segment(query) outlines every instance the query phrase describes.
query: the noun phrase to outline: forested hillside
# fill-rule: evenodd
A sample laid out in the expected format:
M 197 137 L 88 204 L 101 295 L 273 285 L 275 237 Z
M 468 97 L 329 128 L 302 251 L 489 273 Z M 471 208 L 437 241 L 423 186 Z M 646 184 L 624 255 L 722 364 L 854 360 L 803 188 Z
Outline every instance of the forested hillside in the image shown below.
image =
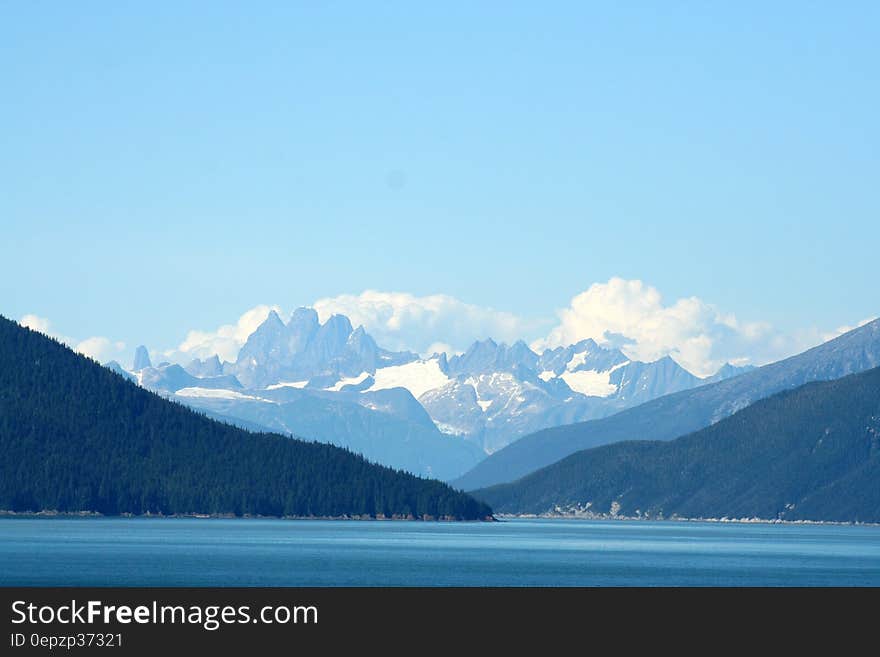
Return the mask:
M 252 433 L 208 418 L 147 391 L 55 341 L 0 316 L 0 509 L 19 511 L 95 511 L 106 514 L 181 513 L 292 516 L 380 516 L 482 519 L 492 515 L 488 507 L 438 481 L 424 479 L 369 463 L 361 457 L 334 446 L 301 441 L 266 433 Z
M 716 517 L 880 522 L 880 368 L 828 382 L 814 383 L 767 398 L 709 427 L 670 442 L 650 441 L 626 441 L 582 451 L 512 483 L 476 491 L 474 495 L 490 504 L 499 512 L 538 513 L 558 511 L 646 517 Z

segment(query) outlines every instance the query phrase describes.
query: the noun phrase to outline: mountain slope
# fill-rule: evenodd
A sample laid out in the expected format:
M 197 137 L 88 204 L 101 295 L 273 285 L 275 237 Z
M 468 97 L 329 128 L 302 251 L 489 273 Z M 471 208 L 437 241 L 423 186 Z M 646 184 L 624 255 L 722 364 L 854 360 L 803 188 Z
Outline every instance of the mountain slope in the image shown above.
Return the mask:
M 369 463 L 362 458 L 334 446 L 304 442 L 272 434 L 254 434 L 215 421 L 156 396 L 48 338 L 0 316 L 0 509 L 23 511 L 54 509 L 61 511 L 91 510 L 106 513 L 219 513 L 308 516 L 374 515 L 478 519 L 490 515 L 489 508 L 437 481 L 426 480 Z
M 780 391 L 793 388 L 811 381 L 831 380 L 880 365 L 880 319 L 868 324 L 796 356 L 747 372 L 726 380 L 662 397 L 606 418 L 548 429 L 526 436 L 491 455 L 462 477 L 452 482 L 457 488 L 471 490 L 515 480 L 583 449 L 625 440 L 670 440 L 717 422 L 756 401 Z
M 880 522 L 880 368 L 829 382 L 814 383 L 761 400 L 714 425 L 670 442 L 624 442 L 579 452 L 513 483 L 477 491 L 475 495 L 500 512 L 540 513 L 550 511 L 589 514 L 652 517 L 716 517 Z
M 478 462 L 483 456 L 476 445 L 441 433 L 428 419 L 426 424 L 390 414 L 373 402 L 370 409 L 350 400 L 351 395 L 321 393 L 292 389 L 264 392 L 257 396 L 238 394 L 219 396 L 206 389 L 193 388 L 180 390 L 173 398 L 192 407 L 212 414 L 241 420 L 270 431 L 332 444 L 362 455 L 372 461 L 416 474 L 444 480 L 460 475 Z M 399 392 L 411 396 L 402 389 L 381 392 Z M 379 395 L 372 393 L 367 399 L 376 399 Z

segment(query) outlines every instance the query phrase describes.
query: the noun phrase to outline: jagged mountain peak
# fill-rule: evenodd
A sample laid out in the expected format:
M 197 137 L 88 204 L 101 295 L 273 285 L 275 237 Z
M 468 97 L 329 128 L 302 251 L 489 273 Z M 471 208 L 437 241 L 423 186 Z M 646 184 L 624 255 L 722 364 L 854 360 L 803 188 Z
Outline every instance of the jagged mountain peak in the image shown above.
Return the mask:
M 340 314 L 332 314 L 321 327 L 326 333 L 333 332 L 340 335 L 344 334 L 347 338 L 353 331 L 352 324 L 347 316 Z
M 615 348 L 604 348 L 589 337 L 569 346 L 547 349 L 542 353 L 537 362 L 538 368 L 543 372 L 558 376 L 567 371 L 591 371 L 604 372 L 630 360 L 623 352 Z
M 223 366 L 217 354 L 203 360 L 197 358 L 192 360 L 185 368 L 186 371 L 196 377 L 214 377 L 223 375 Z
M 285 329 L 285 325 L 278 314 L 275 310 L 271 310 L 265 319 L 249 337 L 247 341 L 251 341 L 255 336 L 274 335 L 280 334 Z
M 133 364 L 133 370 L 137 371 L 151 366 L 151 362 L 147 348 L 143 344 L 136 348 Z
M 351 332 L 347 340 L 347 347 L 359 355 L 370 359 L 375 360 L 380 350 L 374 339 L 367 333 L 363 326 L 360 326 L 352 332 Z
M 319 322 L 318 312 L 313 308 L 309 307 L 297 307 L 291 314 L 289 323 L 311 323 L 318 324 Z
M 534 371 L 538 357 L 528 346 L 524 341 L 520 340 L 510 346 L 503 342 L 498 344 L 491 338 L 475 341 L 463 354 L 454 356 L 448 360 L 449 372 L 454 375 L 464 375 L 497 371 Z
M 335 381 L 342 377 L 356 376 L 363 372 L 374 373 L 378 367 L 396 365 L 414 360 L 418 356 L 405 352 L 396 353 L 381 349 L 363 326 L 353 329 L 350 319 L 343 314 L 333 314 L 321 325 L 317 312 L 312 308 L 301 307 L 294 310 L 286 327 L 276 315 L 270 315 L 248 339 L 240 351 L 236 363 L 226 369 L 228 373 L 236 374 L 246 386 L 260 388 L 279 383 L 325 379 Z
M 498 350 L 499 346 L 492 338 L 487 338 L 480 340 L 476 340 L 465 352 L 462 357 L 468 357 L 477 354 L 495 353 Z
M 584 351 L 603 351 L 607 350 L 602 347 L 592 338 L 587 338 L 579 341 L 572 346 L 575 353 L 580 353 Z
M 287 325 L 287 349 L 289 353 L 294 354 L 300 352 L 306 347 L 320 327 L 318 315 L 313 308 L 299 307 L 292 313 Z
M 537 355 L 529 346 L 525 341 L 520 339 L 515 342 L 510 346 L 508 350 L 511 354 L 518 355 L 529 355 L 537 357 Z

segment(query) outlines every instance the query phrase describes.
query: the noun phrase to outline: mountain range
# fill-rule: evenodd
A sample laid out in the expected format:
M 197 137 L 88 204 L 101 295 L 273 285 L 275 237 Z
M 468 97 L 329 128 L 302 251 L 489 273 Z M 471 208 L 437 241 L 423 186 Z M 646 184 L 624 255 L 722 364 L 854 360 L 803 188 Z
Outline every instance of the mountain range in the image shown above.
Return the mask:
M 858 431 L 874 432 L 867 406 L 821 406 L 844 388 L 811 386 L 880 367 L 880 320 L 873 321 L 801 354 L 757 369 L 726 367 L 706 380 L 693 376 L 668 357 L 647 364 L 590 340 L 536 354 L 523 341 L 509 345 L 486 339 L 451 357 L 441 353 L 426 357 L 381 349 L 363 328 L 336 314 L 322 324 L 312 309 L 298 309 L 286 323 L 274 312 L 250 335 L 234 362 L 223 362 L 216 356 L 182 365 L 163 361 L 154 365 L 146 349 L 138 348 L 131 370 L 110 362 L 101 370 L 129 388 L 190 407 L 233 431 L 243 429 L 260 436 L 273 432 L 341 446 L 370 460 L 403 471 L 448 481 L 458 490 L 473 490 L 505 511 L 647 516 L 747 514 L 781 518 L 799 518 L 792 508 L 807 508 L 815 519 L 819 502 L 805 503 L 814 485 L 835 490 L 859 490 L 811 471 L 812 462 L 792 460 L 803 446 L 796 441 L 829 427 L 833 413 L 856 418 L 834 458 L 859 465 Z M 769 495 L 777 489 L 756 483 L 750 471 L 735 469 L 750 460 L 753 452 L 811 473 L 800 487 L 776 491 L 786 500 L 781 508 L 752 504 L 759 493 Z M 728 466 L 731 490 L 747 481 L 754 484 L 754 492 L 743 493 L 752 505 L 724 506 L 721 493 L 710 486 L 721 474 L 705 463 L 680 481 L 661 464 L 696 464 L 702 457 Z M 119 390 L 103 390 L 92 411 L 98 419 L 111 411 Z M 18 361 L 10 356 L 9 370 L 30 368 L 43 377 L 47 362 L 40 356 Z M 868 510 L 836 505 L 822 518 L 869 517 Z M 57 393 L 78 385 L 83 370 L 72 384 L 59 374 L 39 380 Z M 798 389 L 795 407 L 764 405 Z M 826 474 L 848 478 L 852 474 L 822 460 Z M 703 506 L 673 495 L 676 490 L 710 500 Z M 805 415 L 804 407 L 826 408 L 826 415 Z M 243 444 L 225 436 L 218 444 L 231 440 L 233 454 L 239 454 Z M 200 438 L 192 438 L 195 451 L 212 448 Z M 786 422 L 801 429 L 796 436 L 781 431 Z M 699 472 L 711 472 L 711 478 L 697 481 Z M 10 381 L 20 383 L 21 375 L 12 372 Z
M 165 362 L 153 365 L 145 347 L 139 347 L 130 371 L 113 361 L 108 367 L 147 388 L 224 420 L 344 446 L 377 462 L 419 474 L 449 480 L 464 474 L 487 456 L 527 434 L 546 428 L 606 416 L 661 396 L 747 371 L 728 364 L 711 379 L 696 378 L 668 356 L 650 364 L 630 359 L 619 349 L 605 348 L 590 339 L 537 354 L 520 340 L 511 346 L 488 339 L 475 342 L 466 352 L 449 357 L 442 353 L 423 358 L 411 352 L 395 352 L 381 348 L 363 327 L 354 328 L 347 316 L 333 315 L 322 324 L 314 308 L 297 308 L 286 322 L 273 310 L 242 346 L 234 362 L 223 362 L 216 356 L 183 365 Z
M 876 320 L 796 356 L 758 368 L 729 379 L 661 397 L 606 418 L 547 429 L 525 437 L 488 457 L 452 484 L 465 490 L 473 490 L 515 480 L 579 451 L 605 444 L 628 440 L 671 440 L 713 424 L 763 398 L 810 382 L 831 380 L 880 366 L 880 320 Z
M 492 505 L 495 511 L 513 513 L 545 513 L 588 517 L 709 518 L 880 522 L 880 368 L 830 381 L 815 382 L 765 398 L 706 428 L 671 441 L 624 441 L 580 451 L 517 481 L 474 492 L 476 497 Z

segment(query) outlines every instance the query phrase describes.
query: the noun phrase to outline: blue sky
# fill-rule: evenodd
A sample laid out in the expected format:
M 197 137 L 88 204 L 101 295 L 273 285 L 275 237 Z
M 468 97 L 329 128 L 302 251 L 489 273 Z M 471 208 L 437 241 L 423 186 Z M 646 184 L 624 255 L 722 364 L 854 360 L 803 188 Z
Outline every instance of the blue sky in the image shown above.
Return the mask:
M 491 307 L 527 319 L 535 340 L 577 293 L 619 276 L 657 289 L 667 305 L 692 296 L 745 322 L 767 323 L 786 336 L 808 330 L 828 331 L 878 314 L 877 280 L 880 69 L 880 6 L 876 3 L 586 3 L 273 3 L 0 3 L 0 313 L 16 318 L 34 312 L 63 334 L 173 347 L 193 328 L 213 329 L 258 304 L 279 304 L 286 310 L 327 297 L 373 290 L 449 296 L 476 307 Z

